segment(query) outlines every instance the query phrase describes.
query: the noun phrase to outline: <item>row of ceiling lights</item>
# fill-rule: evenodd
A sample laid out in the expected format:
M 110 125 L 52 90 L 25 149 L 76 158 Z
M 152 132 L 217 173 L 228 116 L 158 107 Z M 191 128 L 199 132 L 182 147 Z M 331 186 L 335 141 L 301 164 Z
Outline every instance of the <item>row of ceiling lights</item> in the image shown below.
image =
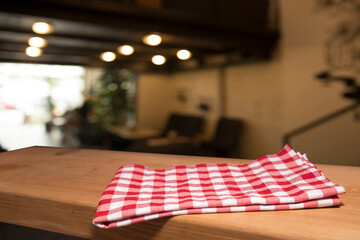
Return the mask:
M 144 37 L 143 40 L 144 43 L 150 46 L 155 46 L 159 45 L 162 41 L 162 37 L 156 34 L 151 34 Z M 132 46 L 128 45 L 125 45 L 118 47 L 117 52 L 123 55 L 130 55 L 134 53 L 134 49 Z M 100 56 L 103 61 L 110 62 L 114 61 L 116 58 L 116 54 L 113 52 L 108 51 L 101 54 Z M 191 56 L 191 52 L 185 49 L 180 49 L 182 50 L 177 51 L 177 57 L 181 60 L 186 60 L 190 58 Z M 164 56 L 160 55 L 154 55 L 151 60 L 156 65 L 161 65 L 165 63 L 166 62 L 166 58 Z
M 44 39 L 40 37 L 30 37 L 28 41 L 29 47 L 26 48 L 26 54 L 31 57 L 38 57 L 42 54 L 42 50 L 41 48 L 46 46 L 47 45 L 47 41 Z M 52 32 L 52 26 L 44 22 L 37 22 L 33 24 L 32 29 L 35 33 L 42 34 L 47 34 Z
M 42 52 L 41 48 L 47 46 L 47 41 L 40 37 L 31 37 L 28 42 L 29 46 L 26 50 L 26 54 L 31 57 L 36 57 L 41 56 Z M 37 22 L 33 24 L 32 29 L 35 33 L 40 34 L 49 34 L 54 30 L 50 24 L 43 22 Z M 162 41 L 162 37 L 156 34 L 151 34 L 144 37 L 143 40 L 144 43 L 150 46 L 155 46 L 159 45 Z M 118 47 L 117 51 L 121 54 L 127 56 L 134 54 L 134 47 L 127 45 L 123 45 Z M 113 62 L 116 58 L 116 53 L 109 51 L 100 54 L 101 59 L 106 62 Z M 181 60 L 185 60 L 189 59 L 192 55 L 190 51 L 185 49 L 180 49 L 182 50 L 177 51 L 177 57 Z M 166 58 L 161 55 L 154 55 L 151 60 L 153 64 L 158 65 L 162 65 L 166 62 Z

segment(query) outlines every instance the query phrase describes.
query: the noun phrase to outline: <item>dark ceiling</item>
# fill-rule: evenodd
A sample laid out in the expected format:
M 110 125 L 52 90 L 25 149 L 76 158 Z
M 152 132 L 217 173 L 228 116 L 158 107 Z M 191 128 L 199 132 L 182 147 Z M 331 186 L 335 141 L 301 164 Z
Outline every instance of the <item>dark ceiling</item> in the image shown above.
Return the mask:
M 269 59 L 278 37 L 275 20 L 276 8 L 268 3 L 272 1 L 260 0 L 249 1 L 245 0 L 31 0 L 11 0 L 2 2 L 0 6 L 0 62 L 19 62 L 78 65 L 111 68 L 128 68 L 141 71 L 172 71 L 232 64 Z M 32 32 L 32 24 L 38 21 L 44 21 L 50 23 L 54 29 L 53 33 L 46 35 L 40 35 L 48 41 L 48 45 L 43 50 L 43 55 L 36 58 L 28 57 L 25 53 L 29 37 L 38 35 Z M 116 52 L 117 46 L 130 43 L 136 49 L 132 56 L 123 56 L 117 53 L 117 59 L 113 62 L 108 63 L 100 60 L 99 55 L 106 50 Z M 147 46 L 142 41 L 142 36 L 155 32 L 162 36 L 163 42 L 158 46 Z M 176 59 L 176 52 L 180 49 L 188 49 L 194 54 L 190 60 L 183 61 Z M 167 57 L 166 65 L 156 66 L 151 63 L 151 56 L 160 54 Z

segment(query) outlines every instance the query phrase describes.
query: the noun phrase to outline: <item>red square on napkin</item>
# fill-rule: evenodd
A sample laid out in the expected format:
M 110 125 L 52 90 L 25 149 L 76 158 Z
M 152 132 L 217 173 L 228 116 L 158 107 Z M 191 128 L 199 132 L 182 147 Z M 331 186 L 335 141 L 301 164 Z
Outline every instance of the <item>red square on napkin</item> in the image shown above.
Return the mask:
M 134 223 L 169 216 L 198 213 L 235 212 L 244 211 L 275 210 L 326 207 L 340 205 L 337 195 L 345 192 L 344 188 L 331 182 L 308 160 L 306 156 L 296 152 L 287 144 L 280 152 L 276 154 L 263 156 L 245 165 L 223 164 L 204 164 L 180 166 L 159 170 L 153 169 L 140 165 L 127 165 L 120 167 L 101 197 L 98 206 L 93 222 L 97 227 L 108 228 L 124 226 Z

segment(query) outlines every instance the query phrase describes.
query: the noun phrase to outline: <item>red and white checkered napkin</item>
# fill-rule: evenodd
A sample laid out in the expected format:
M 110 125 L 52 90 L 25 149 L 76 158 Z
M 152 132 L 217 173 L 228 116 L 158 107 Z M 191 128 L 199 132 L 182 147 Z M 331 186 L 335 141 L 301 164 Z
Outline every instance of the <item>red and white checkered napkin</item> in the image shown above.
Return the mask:
M 345 192 L 344 188 L 331 182 L 308 160 L 306 156 L 296 152 L 287 144 L 278 154 L 263 156 L 245 165 L 223 164 L 204 164 L 184 166 L 178 166 L 161 170 L 153 169 L 139 165 L 126 165 L 119 168 L 116 174 L 102 195 L 93 222 L 97 227 L 108 228 L 124 226 L 134 223 L 162 217 L 196 213 L 238 212 L 245 211 L 295 209 L 324 207 L 340 205 L 340 201 L 337 195 Z

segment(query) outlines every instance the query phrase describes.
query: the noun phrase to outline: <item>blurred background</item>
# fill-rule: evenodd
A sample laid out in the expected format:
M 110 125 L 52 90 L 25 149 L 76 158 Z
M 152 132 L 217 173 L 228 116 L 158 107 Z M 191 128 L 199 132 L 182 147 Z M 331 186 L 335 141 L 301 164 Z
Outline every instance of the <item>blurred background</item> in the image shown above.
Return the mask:
M 181 0 L 73 0 L 11 0 L 0 5 L 0 143 L 2 151 L 13 150 L 33 145 L 84 148 L 253 159 L 262 155 L 278 152 L 287 142 L 297 151 L 307 154 L 311 161 L 318 163 L 360 166 L 360 90 L 357 79 L 360 73 L 360 0 L 304 0 L 300 2 L 292 0 Z

